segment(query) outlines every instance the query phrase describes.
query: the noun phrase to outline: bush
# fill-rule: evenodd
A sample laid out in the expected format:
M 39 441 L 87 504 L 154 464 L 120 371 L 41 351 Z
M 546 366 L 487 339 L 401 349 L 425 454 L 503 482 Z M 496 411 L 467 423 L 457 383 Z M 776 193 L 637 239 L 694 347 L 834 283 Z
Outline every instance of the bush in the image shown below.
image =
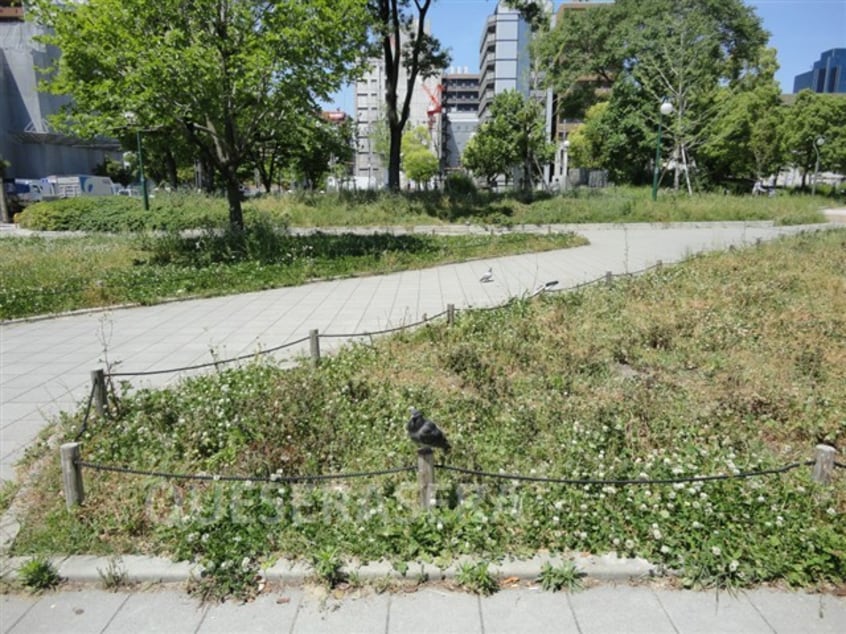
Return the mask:
M 27 588 L 36 591 L 41 591 L 55 588 L 61 580 L 54 566 L 48 558 L 41 556 L 36 556 L 31 559 L 21 567 L 19 573 L 22 581 Z

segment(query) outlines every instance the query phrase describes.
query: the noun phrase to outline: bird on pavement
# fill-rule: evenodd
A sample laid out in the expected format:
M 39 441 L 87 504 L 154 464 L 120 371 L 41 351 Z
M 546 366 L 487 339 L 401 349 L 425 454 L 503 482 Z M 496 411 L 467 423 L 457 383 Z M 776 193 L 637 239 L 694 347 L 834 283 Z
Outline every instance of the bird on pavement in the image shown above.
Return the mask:
M 493 275 L 492 268 L 489 267 L 487 271 L 481 276 L 480 281 L 480 282 L 485 283 L 487 283 L 493 281 Z
M 419 445 L 423 448 L 438 448 L 447 453 L 450 449 L 450 445 L 442 431 L 433 421 L 426 418 L 420 411 L 413 407 L 409 408 L 411 415 L 406 427 L 410 439 Z

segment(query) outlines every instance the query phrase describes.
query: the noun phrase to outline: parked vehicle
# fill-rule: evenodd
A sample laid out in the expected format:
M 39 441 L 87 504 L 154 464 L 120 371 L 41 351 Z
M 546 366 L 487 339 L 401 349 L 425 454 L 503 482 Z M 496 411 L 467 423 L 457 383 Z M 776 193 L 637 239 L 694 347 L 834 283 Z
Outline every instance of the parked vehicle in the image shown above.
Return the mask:
M 82 196 L 109 196 L 115 193 L 115 185 L 109 177 L 89 175 L 69 175 L 63 176 L 53 175 L 40 180 L 50 186 L 52 194 L 56 197 L 63 198 Z

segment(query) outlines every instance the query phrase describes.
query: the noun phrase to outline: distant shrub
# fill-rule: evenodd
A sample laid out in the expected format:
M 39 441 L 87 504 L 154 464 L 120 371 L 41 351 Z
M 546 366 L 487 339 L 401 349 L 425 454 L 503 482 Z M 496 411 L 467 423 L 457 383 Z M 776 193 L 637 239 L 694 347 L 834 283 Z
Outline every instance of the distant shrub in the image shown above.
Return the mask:
M 477 188 L 473 180 L 467 174 L 455 173 L 447 176 L 445 183 L 445 189 L 448 195 L 452 198 L 472 198 L 476 196 L 478 192 Z

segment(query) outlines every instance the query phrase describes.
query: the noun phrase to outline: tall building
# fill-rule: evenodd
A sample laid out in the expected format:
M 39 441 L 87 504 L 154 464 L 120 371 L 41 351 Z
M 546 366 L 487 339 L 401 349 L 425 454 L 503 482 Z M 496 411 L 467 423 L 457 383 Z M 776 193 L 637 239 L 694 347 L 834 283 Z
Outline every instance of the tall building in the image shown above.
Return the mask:
M 794 80 L 793 92 L 797 93 L 806 88 L 818 93 L 846 93 L 846 48 L 836 48 L 823 52 L 819 61 L 815 62 L 811 71 L 797 75 Z
M 387 134 L 385 107 L 386 80 L 384 59 L 380 56 L 369 59 L 370 69 L 355 85 L 354 99 L 356 123 L 356 154 L 354 162 L 354 174 L 356 186 L 360 188 L 381 188 L 387 184 L 387 166 L 383 164 L 379 153 L 380 135 L 384 138 Z M 441 78 L 439 74 L 425 79 L 418 77 L 411 96 L 409 117 L 405 129 L 410 130 L 422 125 L 428 126 L 432 139 L 432 148 L 436 155 L 440 156 L 441 123 L 440 108 L 435 105 L 440 102 L 440 88 Z M 403 103 L 408 78 L 404 65 L 400 64 L 398 85 L 398 105 Z M 426 23 L 425 31 L 430 34 L 430 27 Z
M 520 15 L 519 11 L 498 1 L 494 11 L 486 20 L 480 43 L 479 108 L 478 112 L 479 120 L 483 121 L 487 118 L 490 105 L 495 95 L 510 90 L 516 90 L 528 97 L 531 84 L 531 67 L 529 49 L 531 34 L 530 26 Z
M 479 90 L 479 73 L 468 73 L 468 67 L 461 69 L 452 68 L 443 75 L 441 99 L 443 117 L 442 122 L 442 144 L 441 163 L 443 168 L 448 171 L 459 167 L 462 153 L 468 141 L 478 126 Z
M 61 107 L 69 102 L 67 98 L 40 92 L 38 88 L 39 74 L 38 69 L 48 66 L 59 56 L 59 50 L 34 41 L 37 36 L 44 33 L 43 27 L 24 19 L 25 10 L 19 2 L 0 0 L 0 156 L 11 163 L 6 175 L 13 178 L 38 178 L 53 174 L 91 173 L 96 165 L 101 164 L 107 156 L 119 160 L 118 147 L 112 142 L 96 143 L 73 138 L 56 132 L 48 122 L 48 117 L 59 112 Z

